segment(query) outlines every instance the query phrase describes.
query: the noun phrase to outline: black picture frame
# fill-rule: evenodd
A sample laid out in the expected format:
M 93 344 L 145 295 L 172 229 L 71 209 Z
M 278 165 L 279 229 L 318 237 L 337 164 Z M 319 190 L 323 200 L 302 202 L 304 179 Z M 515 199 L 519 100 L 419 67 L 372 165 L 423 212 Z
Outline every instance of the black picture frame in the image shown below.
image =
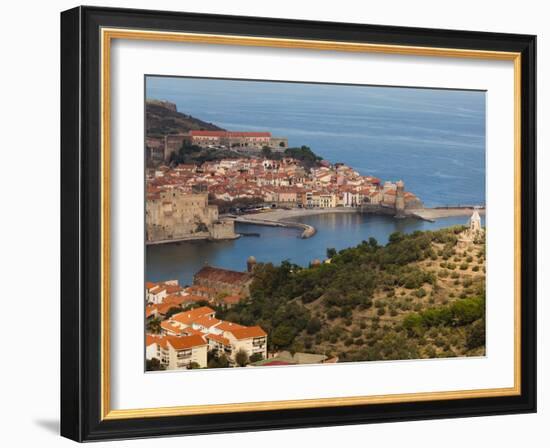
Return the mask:
M 536 412 L 536 89 L 536 36 L 526 35 L 291 20 L 91 7 L 78 7 L 61 13 L 61 343 L 61 435 L 79 441 L 291 428 Z M 280 410 L 105 420 L 101 420 L 101 318 L 101 268 L 100 237 L 101 231 L 100 74 L 100 31 L 102 27 L 240 35 L 264 37 L 373 43 L 409 46 L 516 52 L 521 53 L 521 359 L 521 395 L 514 396 Z

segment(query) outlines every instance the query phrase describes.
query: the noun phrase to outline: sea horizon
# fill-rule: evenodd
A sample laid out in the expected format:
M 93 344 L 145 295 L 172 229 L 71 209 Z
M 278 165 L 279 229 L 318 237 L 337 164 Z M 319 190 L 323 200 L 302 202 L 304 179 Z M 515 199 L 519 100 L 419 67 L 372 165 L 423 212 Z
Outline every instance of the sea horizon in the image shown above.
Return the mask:
M 406 189 L 418 195 L 426 206 L 469 205 L 485 205 L 485 92 L 475 91 L 344 85 L 182 78 L 147 77 L 145 98 L 165 100 L 176 104 L 179 111 L 229 130 L 252 131 L 269 131 L 275 136 L 288 137 L 290 146 L 309 146 L 314 152 L 332 163 L 342 162 L 354 168 L 362 175 L 373 175 L 384 180 L 404 180 Z

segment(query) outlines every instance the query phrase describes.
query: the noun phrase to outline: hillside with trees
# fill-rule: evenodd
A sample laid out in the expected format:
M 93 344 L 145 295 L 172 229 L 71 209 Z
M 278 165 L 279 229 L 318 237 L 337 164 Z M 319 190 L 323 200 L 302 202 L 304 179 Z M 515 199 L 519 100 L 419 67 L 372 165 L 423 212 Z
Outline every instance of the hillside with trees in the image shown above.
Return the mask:
M 407 235 L 400 233 L 392 234 L 387 245 L 380 245 L 373 237 L 355 247 L 339 251 L 328 249 L 326 262 L 305 268 L 286 262 L 277 267 L 271 264 L 257 264 L 250 300 L 229 310 L 219 310 L 219 317 L 246 325 L 259 325 L 268 332 L 270 349 L 287 349 L 294 352 L 316 353 L 339 357 L 339 362 L 484 355 L 485 349 L 485 241 L 477 241 L 463 250 L 457 243 L 459 234 L 465 227 L 455 227 L 436 231 L 417 232 Z
M 200 165 L 205 162 L 227 159 L 254 158 L 259 156 L 256 152 L 244 153 L 246 152 L 237 152 L 230 149 L 216 148 L 207 148 L 195 145 L 183 144 L 178 151 L 171 154 L 170 163 L 174 165 L 181 164 L 195 164 Z M 262 157 L 274 160 L 279 160 L 285 157 L 290 157 L 299 161 L 306 170 L 318 165 L 322 158 L 316 154 L 308 146 L 303 146 L 299 148 L 288 148 L 283 152 L 274 152 L 266 146 L 261 152 Z
M 149 137 L 164 137 L 165 135 L 186 133 L 192 130 L 225 130 L 213 124 L 183 113 L 178 111 L 176 105 L 170 102 L 152 99 L 148 99 L 146 102 L 145 114 L 146 112 L 146 135 Z

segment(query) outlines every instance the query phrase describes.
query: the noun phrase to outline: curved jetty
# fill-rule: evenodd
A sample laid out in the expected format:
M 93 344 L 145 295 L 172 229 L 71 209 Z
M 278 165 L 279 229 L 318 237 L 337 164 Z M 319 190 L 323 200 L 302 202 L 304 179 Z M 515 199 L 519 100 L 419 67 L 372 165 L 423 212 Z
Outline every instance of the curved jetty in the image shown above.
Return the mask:
M 345 213 L 358 213 L 361 211 L 356 208 L 348 208 L 341 207 L 337 208 L 326 208 L 306 209 L 302 208 L 288 209 L 280 209 L 267 211 L 235 217 L 235 221 L 241 223 L 281 227 L 294 228 L 303 230 L 300 237 L 306 239 L 314 236 L 317 231 L 315 227 L 307 224 L 293 221 L 287 221 L 287 219 L 322 214 Z
M 315 235 L 316 231 L 315 227 L 307 224 L 296 222 L 286 221 L 270 220 L 261 218 L 256 215 L 250 215 L 248 216 L 240 216 L 235 219 L 236 222 L 249 224 L 270 226 L 274 227 L 278 227 L 295 228 L 303 231 L 302 232 L 299 238 L 305 239 L 309 238 Z

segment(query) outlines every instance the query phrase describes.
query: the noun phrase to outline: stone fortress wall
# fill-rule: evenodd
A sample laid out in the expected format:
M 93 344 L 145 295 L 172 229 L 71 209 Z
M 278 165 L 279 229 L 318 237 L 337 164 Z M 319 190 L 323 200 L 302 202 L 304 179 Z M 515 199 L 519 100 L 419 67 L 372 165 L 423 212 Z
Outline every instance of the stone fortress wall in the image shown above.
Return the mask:
M 219 219 L 217 206 L 208 205 L 208 193 L 187 193 L 174 189 L 160 192 L 148 197 L 146 203 L 146 242 L 155 242 L 191 239 L 229 239 L 236 238 L 233 222 Z

